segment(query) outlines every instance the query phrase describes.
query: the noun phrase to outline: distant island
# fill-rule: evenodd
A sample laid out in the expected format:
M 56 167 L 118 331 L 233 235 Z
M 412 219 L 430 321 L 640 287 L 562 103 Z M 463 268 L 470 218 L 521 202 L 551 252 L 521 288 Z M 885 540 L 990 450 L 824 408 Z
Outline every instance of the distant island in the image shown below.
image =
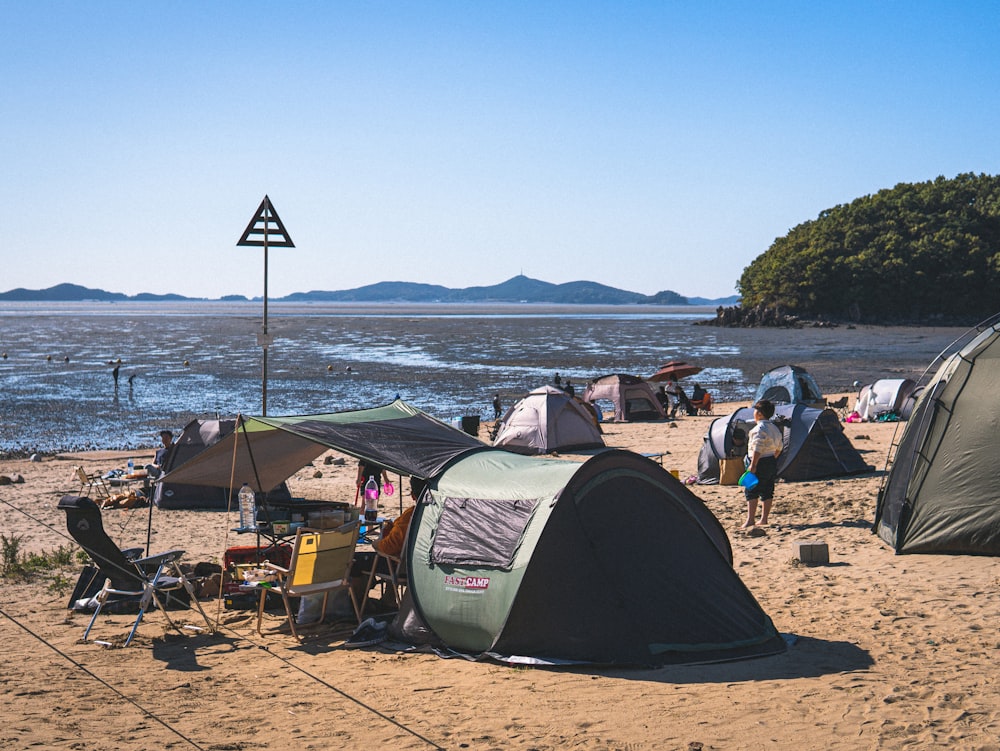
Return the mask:
M 609 305 L 727 306 L 737 304 L 739 295 L 716 299 L 697 297 L 688 298 L 672 291 L 662 291 L 652 295 L 645 295 L 589 281 L 582 281 L 554 284 L 519 275 L 497 285 L 454 289 L 442 286 L 405 282 L 382 282 L 349 290 L 296 292 L 280 298 L 268 298 L 273 302 L 418 303 L 527 303 Z M 174 294 L 144 293 L 129 295 L 66 283 L 40 290 L 14 289 L 0 294 L 0 301 L 37 302 L 153 302 L 206 301 L 208 298 L 195 298 Z M 235 295 L 227 295 L 217 299 L 222 302 L 248 302 L 262 299 Z

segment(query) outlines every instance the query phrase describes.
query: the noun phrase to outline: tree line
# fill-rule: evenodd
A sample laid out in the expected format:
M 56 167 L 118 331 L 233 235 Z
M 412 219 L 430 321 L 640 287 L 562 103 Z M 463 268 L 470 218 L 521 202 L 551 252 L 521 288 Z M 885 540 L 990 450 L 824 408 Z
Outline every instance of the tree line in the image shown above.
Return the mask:
M 744 269 L 738 283 L 743 308 L 765 306 L 801 317 L 821 317 L 858 322 L 976 322 L 1000 311 L 1000 177 L 969 173 L 916 184 L 902 184 L 824 211 L 817 218 L 794 227 Z

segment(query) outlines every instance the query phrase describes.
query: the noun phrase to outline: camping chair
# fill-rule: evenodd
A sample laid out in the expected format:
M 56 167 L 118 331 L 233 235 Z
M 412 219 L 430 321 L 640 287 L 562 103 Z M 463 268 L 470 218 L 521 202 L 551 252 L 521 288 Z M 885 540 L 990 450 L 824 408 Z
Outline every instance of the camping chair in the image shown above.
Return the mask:
M 397 607 L 408 584 L 405 566 L 401 556 L 390 555 L 376 550 L 371 569 L 367 571 L 362 571 L 361 576 L 367 575 L 367 583 L 363 597 L 358 609 L 359 622 L 363 617 L 372 589 L 377 585 L 381 585 L 383 599 L 387 590 L 391 594 Z
M 701 400 L 691 400 L 691 404 L 697 410 L 697 414 L 704 415 L 714 415 L 713 400 L 710 393 L 706 392 Z
M 835 411 L 841 420 L 842 421 L 846 418 L 849 412 L 848 405 L 849 397 L 845 395 L 838 399 L 827 403 L 826 407 Z
M 330 593 L 343 588 L 350 589 L 350 571 L 358 536 L 359 521 L 356 520 L 332 530 L 319 530 L 300 528 L 297 533 L 288 567 L 284 568 L 268 561 L 262 563 L 261 568 L 276 575 L 276 581 L 271 587 L 260 587 L 257 622 L 257 631 L 262 634 L 262 623 L 267 593 L 273 592 L 281 595 L 292 635 L 299 639 L 289 598 L 323 594 L 323 599 L 319 624 L 325 619 L 327 601 Z M 351 593 L 355 614 L 359 614 L 357 605 Z
M 91 474 L 87 473 L 82 466 L 77 466 L 74 471 L 81 485 L 81 491 L 85 497 L 90 497 L 91 492 L 93 492 L 96 500 L 102 503 L 111 498 L 111 490 L 109 485 L 100 474 L 95 473 Z
M 165 595 L 168 605 L 173 591 L 185 590 L 189 600 L 194 602 L 205 621 L 209 631 L 215 630 L 197 599 L 192 585 L 185 576 L 177 563 L 185 551 L 175 550 L 143 558 L 131 558 L 114 543 L 104 530 L 101 510 L 91 498 L 66 495 L 59 502 L 58 507 L 66 512 L 68 532 L 91 558 L 105 580 L 104 585 L 94 598 L 98 605 L 82 637 L 85 642 L 105 603 L 138 598 L 139 612 L 123 646 L 129 646 L 146 612 L 153 604 L 162 611 L 171 627 L 183 633 L 169 617 L 159 596 Z M 167 575 L 168 569 L 175 575 Z

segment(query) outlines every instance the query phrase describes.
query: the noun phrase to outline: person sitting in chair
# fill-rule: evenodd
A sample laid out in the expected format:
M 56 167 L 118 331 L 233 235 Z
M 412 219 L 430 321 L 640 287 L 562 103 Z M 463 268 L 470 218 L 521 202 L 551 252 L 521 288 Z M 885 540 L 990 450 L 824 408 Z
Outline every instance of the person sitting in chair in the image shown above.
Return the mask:
M 690 401 L 693 406 L 697 409 L 707 410 L 711 408 L 712 400 L 711 395 L 697 383 L 696 383 L 694 387 Z
M 159 477 L 163 472 L 168 459 L 171 452 L 174 448 L 172 431 L 164 429 L 160 431 L 160 437 L 162 445 L 155 453 L 153 462 L 145 467 L 148 477 L 154 479 Z
M 426 481 L 411 476 L 410 480 L 411 496 L 415 504 L 405 509 L 395 521 L 387 521 L 383 524 L 379 539 L 373 542 L 372 546 L 376 552 L 356 552 L 351 571 L 351 587 L 358 602 L 362 600 L 367 582 L 366 572 L 371 570 L 372 565 L 376 565 L 380 573 L 389 574 L 385 556 L 401 557 L 405 544 L 411 519 L 417 503 L 426 486 Z

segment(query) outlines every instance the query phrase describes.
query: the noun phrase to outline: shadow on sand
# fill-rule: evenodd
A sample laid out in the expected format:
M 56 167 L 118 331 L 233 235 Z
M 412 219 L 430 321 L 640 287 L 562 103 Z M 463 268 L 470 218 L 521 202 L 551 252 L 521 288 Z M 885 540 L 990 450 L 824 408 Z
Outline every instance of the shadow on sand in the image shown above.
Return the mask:
M 849 642 L 824 640 L 801 637 L 787 637 L 794 642 L 783 654 L 737 661 L 711 664 L 667 666 L 655 669 L 611 670 L 589 671 L 616 678 L 679 684 L 702 684 L 809 678 L 854 671 L 864 671 L 875 664 L 868 652 Z

